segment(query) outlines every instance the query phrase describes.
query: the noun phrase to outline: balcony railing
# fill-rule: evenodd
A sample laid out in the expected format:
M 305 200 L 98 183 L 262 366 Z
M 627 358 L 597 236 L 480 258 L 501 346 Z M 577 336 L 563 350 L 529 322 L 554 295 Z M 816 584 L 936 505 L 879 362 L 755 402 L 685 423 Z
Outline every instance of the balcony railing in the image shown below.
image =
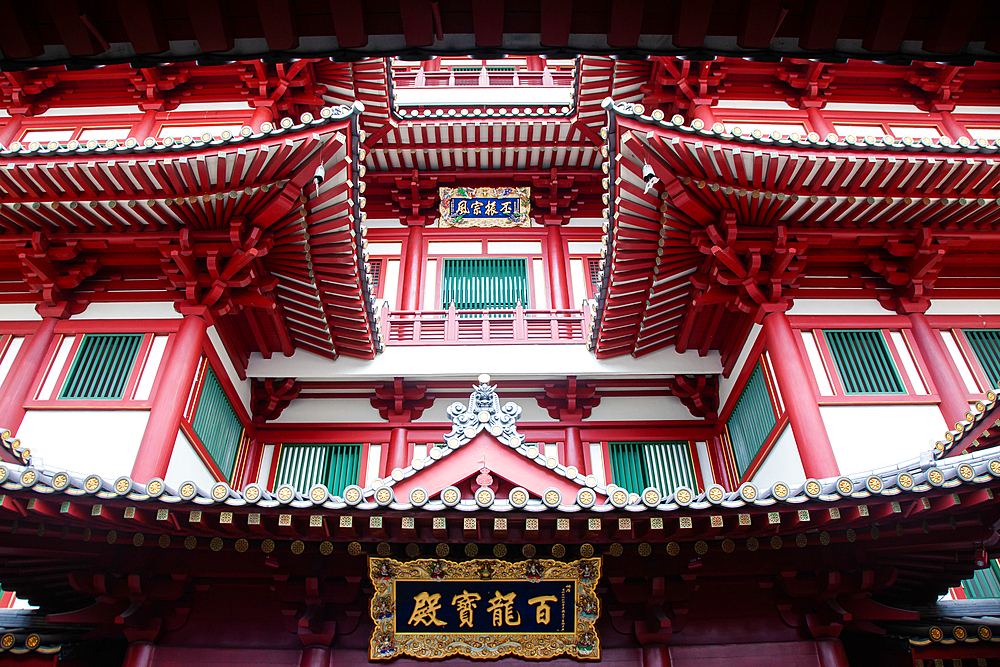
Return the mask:
M 408 71 L 392 71 L 394 86 L 398 88 L 426 87 L 568 87 L 573 85 L 575 72 L 562 70 L 552 71 L 547 69 L 541 72 L 524 70 L 506 71 L 491 71 L 484 69 L 477 71 L 450 71 L 428 72 L 418 68 Z
M 389 311 L 387 307 L 382 309 L 383 336 L 387 345 L 444 345 L 533 344 L 581 344 L 585 342 L 586 312 L 579 310 L 549 310 L 516 308 L 512 309 L 465 310 L 458 312 L 453 305 L 447 310 L 415 311 Z

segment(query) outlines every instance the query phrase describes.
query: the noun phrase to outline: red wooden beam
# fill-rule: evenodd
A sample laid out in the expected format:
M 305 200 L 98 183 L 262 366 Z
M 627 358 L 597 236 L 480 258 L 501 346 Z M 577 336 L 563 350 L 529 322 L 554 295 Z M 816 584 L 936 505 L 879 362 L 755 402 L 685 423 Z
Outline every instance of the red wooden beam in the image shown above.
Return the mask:
M 40 56 L 45 52 L 38 30 L 31 3 L 21 2 L 17 0 L 0 0 L 0 48 L 7 57 L 14 58 L 27 58 Z
M 343 48 L 360 48 L 366 46 L 369 38 L 364 23 L 363 8 L 360 0 L 330 0 L 330 6 L 338 45 Z
M 757 2 L 743 2 L 743 10 L 737 35 L 737 44 L 743 48 L 767 48 L 770 44 L 784 15 L 781 0 L 761 0 Z
M 872 4 L 869 11 L 862 45 L 865 50 L 876 52 L 888 52 L 897 50 L 903 38 L 911 16 L 913 3 L 909 0 L 876 0 Z
M 947 53 L 960 51 L 967 39 L 970 31 L 974 27 L 982 5 L 982 0 L 943 0 L 932 4 L 932 9 L 928 21 L 928 26 L 923 43 L 923 48 L 927 51 L 934 53 Z
M 702 46 L 708 30 L 709 22 L 712 14 L 713 0 L 679 0 L 675 6 L 673 36 L 673 42 L 675 46 L 685 48 L 697 48 Z
M 822 0 L 808 0 L 799 39 L 799 46 L 804 49 L 813 50 L 832 50 L 840 33 L 843 20 L 846 10 L 846 3 L 834 2 L 829 2 Z
M 269 49 L 276 50 L 288 50 L 296 48 L 299 43 L 299 37 L 295 30 L 290 0 L 257 0 L 257 6 L 263 31 Z
M 136 53 L 159 53 L 167 50 L 169 46 L 160 4 L 151 0 L 117 0 L 117 7 L 129 39 Z
M 70 55 L 94 55 L 105 50 L 96 36 L 83 19 L 84 13 L 81 8 L 79 0 L 48 0 L 49 13 L 58 31 L 60 38 L 65 45 Z M 87 20 L 93 27 L 95 18 L 88 16 Z
M 641 30 L 644 7 L 644 0 L 612 0 L 608 21 L 609 28 L 607 35 L 607 41 L 610 48 L 633 48 L 637 46 Z
M 504 0 L 475 0 L 472 5 L 475 39 L 477 47 L 501 47 L 503 42 L 504 22 Z
M 220 0 L 185 0 L 193 31 L 201 49 L 206 52 L 231 50 L 234 45 L 234 40 L 230 15 L 223 7 Z
M 564 46 L 568 45 L 572 19 L 573 7 L 573 0 L 541 0 L 540 13 L 540 43 L 544 46 Z
M 428 46 L 432 44 L 435 36 L 434 24 L 431 6 L 431 0 L 400 0 L 399 4 L 403 27 L 404 40 L 407 47 L 422 46 Z

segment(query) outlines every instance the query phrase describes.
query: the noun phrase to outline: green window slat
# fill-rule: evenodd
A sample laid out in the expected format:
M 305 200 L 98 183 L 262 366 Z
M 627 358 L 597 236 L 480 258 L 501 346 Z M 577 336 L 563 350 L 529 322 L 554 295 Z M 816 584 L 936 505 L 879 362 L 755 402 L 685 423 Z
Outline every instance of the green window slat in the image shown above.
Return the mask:
M 1000 330 L 964 330 L 965 335 L 987 378 L 993 388 L 1000 386 Z
M 442 274 L 442 307 L 446 309 L 454 302 L 457 311 L 480 311 L 492 309 L 513 310 L 518 303 L 527 308 L 528 303 L 527 260 L 523 258 L 462 258 L 444 260 Z M 468 312 L 466 316 L 474 315 L 474 312 Z
M 824 333 L 846 394 L 906 394 L 905 387 L 897 370 L 884 336 L 880 330 L 829 330 Z
M 291 484 L 298 492 L 305 493 L 316 484 L 325 484 L 332 495 L 341 495 L 347 486 L 359 483 L 361 444 L 356 444 L 286 444 L 281 447 L 275 485 Z
M 192 428 L 216 464 L 227 478 L 231 477 L 242 440 L 244 431 L 242 423 L 227 397 L 214 371 L 208 367 L 203 381 L 201 392 L 192 422 Z
M 737 402 L 726 424 L 735 461 L 740 475 L 745 473 L 767 439 L 776 424 L 776 418 L 773 410 L 762 367 L 759 363 L 752 373 Z
M 649 487 L 657 488 L 665 497 L 679 486 L 687 486 L 692 489 L 697 489 L 697 479 L 688 442 L 609 442 L 609 451 L 611 463 L 612 481 L 631 493 L 640 493 Z
M 142 340 L 142 334 L 107 335 L 103 334 L 85 334 L 59 396 L 60 399 L 105 399 L 118 400 L 122 398 Z

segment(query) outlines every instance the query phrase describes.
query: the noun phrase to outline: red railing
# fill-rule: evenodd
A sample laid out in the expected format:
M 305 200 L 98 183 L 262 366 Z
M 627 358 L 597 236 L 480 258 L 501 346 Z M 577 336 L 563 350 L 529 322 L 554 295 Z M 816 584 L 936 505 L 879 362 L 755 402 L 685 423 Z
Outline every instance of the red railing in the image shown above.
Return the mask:
M 585 342 L 585 312 L 578 310 L 554 310 L 524 309 L 519 306 L 514 309 L 497 309 L 457 312 L 453 305 L 449 310 L 417 311 L 390 311 L 384 307 L 382 311 L 383 334 L 386 345 L 517 344 L 581 344 Z
M 455 72 L 451 71 L 425 72 L 419 69 L 400 71 L 394 69 L 392 74 L 394 86 L 402 88 L 421 87 L 471 87 L 476 86 L 511 87 L 567 87 L 573 84 L 575 74 L 571 71 L 509 71 L 499 72 L 489 71 Z

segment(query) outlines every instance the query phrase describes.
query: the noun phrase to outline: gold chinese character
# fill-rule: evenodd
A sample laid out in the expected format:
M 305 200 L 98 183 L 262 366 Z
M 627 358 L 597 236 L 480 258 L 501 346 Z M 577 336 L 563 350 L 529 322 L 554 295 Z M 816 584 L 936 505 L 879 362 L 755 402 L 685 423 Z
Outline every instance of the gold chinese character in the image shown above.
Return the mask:
M 497 203 L 495 199 L 489 199 L 486 208 L 486 216 L 495 216 L 497 213 Z
M 513 610 L 513 604 L 517 593 L 513 592 L 503 596 L 499 591 L 495 591 L 495 595 L 490 601 L 490 605 L 487 610 L 493 614 L 493 623 L 494 627 L 499 627 L 506 623 L 508 626 L 519 626 L 521 621 L 519 613 Z
M 436 618 L 436 612 L 442 608 L 439 602 L 441 595 L 436 593 L 432 595 L 425 591 L 414 597 L 415 604 L 414 609 L 408 621 L 408 625 L 418 625 L 422 623 L 426 626 L 434 625 L 439 626 L 447 625 L 447 623 Z
M 478 216 L 482 213 L 483 205 L 481 201 L 476 200 L 472 202 L 471 208 L 473 215 Z
M 528 600 L 528 605 L 540 604 L 536 609 L 536 623 L 542 625 L 547 625 L 550 621 L 550 613 L 551 609 L 547 602 L 557 602 L 557 596 L 538 596 Z
M 468 210 L 468 204 L 467 200 L 460 200 L 457 205 L 455 213 L 457 215 L 467 215 L 469 211 Z
M 473 628 L 473 611 L 476 607 L 475 602 L 481 600 L 481 596 L 477 593 L 473 593 L 463 590 L 463 594 L 454 596 L 451 604 L 457 607 L 459 613 L 460 623 L 459 627 L 466 626 Z
M 511 215 L 512 211 L 511 206 L 512 208 L 512 203 L 509 201 L 503 201 L 500 207 L 500 212 L 507 216 Z

